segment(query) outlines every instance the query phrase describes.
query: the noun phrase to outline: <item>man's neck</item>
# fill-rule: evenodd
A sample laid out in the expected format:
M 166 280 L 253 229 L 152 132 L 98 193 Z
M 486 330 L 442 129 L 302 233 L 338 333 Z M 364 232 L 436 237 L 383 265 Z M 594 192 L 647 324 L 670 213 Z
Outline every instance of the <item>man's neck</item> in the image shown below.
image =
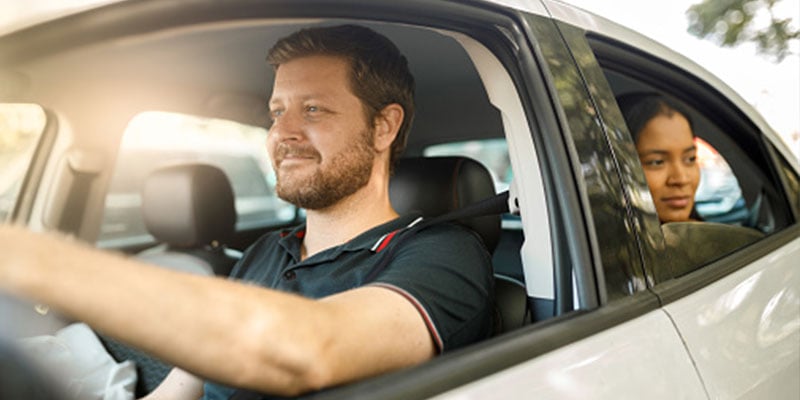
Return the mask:
M 372 228 L 395 219 L 399 216 L 390 204 L 387 190 L 376 190 L 368 185 L 352 195 L 347 197 L 330 207 L 320 210 L 307 210 L 306 223 L 306 233 L 303 239 L 302 254 L 303 260 L 321 251 L 347 242 L 362 233 Z

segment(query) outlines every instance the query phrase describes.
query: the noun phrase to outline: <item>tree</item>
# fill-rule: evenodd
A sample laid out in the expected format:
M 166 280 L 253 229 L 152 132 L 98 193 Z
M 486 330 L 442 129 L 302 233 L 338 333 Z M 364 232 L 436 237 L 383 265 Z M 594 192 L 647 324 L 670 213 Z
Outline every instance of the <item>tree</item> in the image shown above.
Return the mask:
M 783 0 L 702 0 L 701 2 L 690 6 L 686 13 L 689 20 L 688 32 L 700 38 L 710 38 L 722 46 L 731 47 L 746 42 L 755 42 L 759 53 L 774 57 L 778 63 L 791 53 L 790 46 L 791 42 L 800 39 L 800 29 L 792 25 L 792 18 L 779 18 L 773 12 L 774 6 Z

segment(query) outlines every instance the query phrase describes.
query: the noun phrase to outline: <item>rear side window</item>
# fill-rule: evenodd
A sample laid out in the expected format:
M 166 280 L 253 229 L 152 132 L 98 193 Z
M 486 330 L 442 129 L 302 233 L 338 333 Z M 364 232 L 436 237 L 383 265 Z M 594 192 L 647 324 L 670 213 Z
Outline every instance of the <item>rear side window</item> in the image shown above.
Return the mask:
M 28 104 L 0 103 L 0 172 L 0 214 L 0 221 L 6 221 L 13 211 L 19 197 L 23 182 L 28 171 L 34 154 L 45 128 L 47 120 L 44 110 L 36 104 Z
M 104 216 L 98 241 L 100 247 L 138 246 L 155 240 L 147 232 L 141 213 L 141 189 L 147 177 L 153 170 L 163 166 L 190 163 L 205 163 L 216 166 L 225 172 L 233 188 L 237 215 L 237 230 L 284 224 L 294 219 L 296 212 L 295 207 L 277 198 L 274 191 L 275 178 L 265 149 L 267 132 L 264 128 L 246 125 L 227 120 L 213 119 L 181 114 L 161 112 L 145 112 L 133 118 L 125 131 L 105 204 Z

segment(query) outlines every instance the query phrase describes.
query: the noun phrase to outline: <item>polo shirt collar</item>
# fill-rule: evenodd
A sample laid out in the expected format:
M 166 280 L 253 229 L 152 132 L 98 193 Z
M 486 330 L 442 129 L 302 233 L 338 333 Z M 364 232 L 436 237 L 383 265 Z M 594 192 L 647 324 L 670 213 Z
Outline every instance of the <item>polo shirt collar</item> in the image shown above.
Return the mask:
M 327 249 L 312 256 L 303 261 L 302 264 L 314 264 L 329 261 L 338 257 L 341 253 L 352 251 L 369 250 L 374 248 L 378 242 L 385 238 L 388 234 L 406 227 L 418 220 L 420 215 L 416 213 L 407 215 L 401 216 L 393 220 L 370 229 L 347 242 L 341 245 Z M 282 232 L 279 245 L 294 259 L 295 263 L 299 263 L 300 257 L 302 240 L 305 235 L 306 225 L 302 224 L 290 230 Z

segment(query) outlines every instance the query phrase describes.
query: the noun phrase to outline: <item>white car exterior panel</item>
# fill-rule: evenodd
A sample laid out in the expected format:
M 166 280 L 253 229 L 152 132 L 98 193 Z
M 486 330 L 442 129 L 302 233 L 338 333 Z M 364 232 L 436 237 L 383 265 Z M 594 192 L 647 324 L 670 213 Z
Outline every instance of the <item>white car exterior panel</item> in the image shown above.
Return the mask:
M 681 333 L 712 398 L 719 399 L 800 399 L 800 272 L 797 261 L 800 257 L 800 238 L 795 240 L 754 263 L 695 293 L 665 306 Z
M 681 340 L 668 316 L 661 310 L 657 310 L 537 358 L 434 398 L 439 400 L 494 399 L 527 398 L 540 400 L 553 399 L 637 399 L 671 399 L 698 399 L 707 398 L 704 389 Z

